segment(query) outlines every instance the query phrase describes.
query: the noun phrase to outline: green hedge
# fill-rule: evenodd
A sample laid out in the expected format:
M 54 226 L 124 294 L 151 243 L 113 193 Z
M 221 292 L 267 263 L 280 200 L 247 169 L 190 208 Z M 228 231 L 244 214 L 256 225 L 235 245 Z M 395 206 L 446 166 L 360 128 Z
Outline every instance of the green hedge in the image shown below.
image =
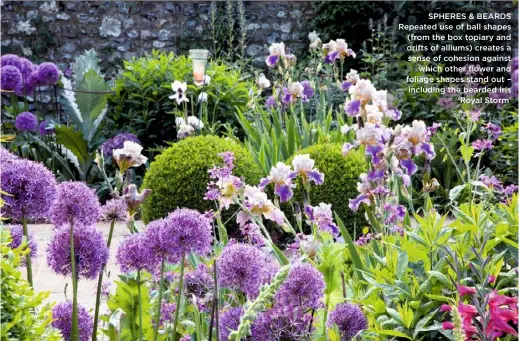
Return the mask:
M 322 202 L 332 205 L 332 210 L 336 212 L 341 218 L 349 231 L 353 233 L 356 222 L 357 228 L 356 236 L 360 236 L 360 230 L 365 224 L 364 213 L 361 209 L 356 213 L 348 208 L 349 199 L 353 199 L 358 195 L 357 188 L 357 183 L 359 180 L 359 175 L 367 170 L 367 165 L 364 157 L 362 153 L 357 151 L 350 151 L 345 158 L 342 154 L 342 147 L 337 144 L 319 144 L 301 150 L 296 154 L 309 154 L 311 158 L 315 160 L 315 166 L 320 172 L 324 173 L 324 183 L 318 186 L 312 185 L 310 193 L 310 200 L 312 205 L 317 205 Z M 304 194 L 304 187 L 299 183 L 294 191 L 295 200 L 299 202 L 303 202 Z M 288 162 L 291 165 L 293 156 Z
M 215 209 L 214 202 L 203 200 L 209 178 L 208 170 L 215 164 L 221 165 L 222 161 L 218 153 L 229 151 L 233 152 L 235 156 L 235 168 L 233 173 L 237 176 L 242 177 L 248 184 L 257 184 L 261 177 L 261 171 L 246 148 L 231 140 L 208 135 L 187 138 L 169 147 L 152 162 L 144 178 L 143 188 L 148 188 L 152 190 L 151 195 L 142 206 L 142 217 L 145 222 L 164 217 L 178 207 L 197 209 L 202 212 L 211 209 Z M 234 212 L 231 205 L 230 214 Z

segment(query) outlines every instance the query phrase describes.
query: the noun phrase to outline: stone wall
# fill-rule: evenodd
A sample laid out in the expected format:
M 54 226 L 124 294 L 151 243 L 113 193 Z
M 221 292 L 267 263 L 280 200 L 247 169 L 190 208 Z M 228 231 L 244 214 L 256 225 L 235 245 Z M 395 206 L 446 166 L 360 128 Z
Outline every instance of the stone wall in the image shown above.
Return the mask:
M 33 1 L 1 1 L 1 40 L 2 54 L 13 53 L 26 56 L 33 61 L 52 61 L 66 68 L 76 55 L 87 49 L 95 48 L 102 60 L 102 64 L 109 72 L 113 72 L 121 59 L 129 59 L 133 56 L 139 56 L 153 48 L 178 53 L 187 53 L 188 48 L 213 47 L 211 23 L 211 2 L 205 1 L 190 2 L 172 1 L 163 2 L 155 1 L 52 1 L 45 2 Z M 246 56 L 254 59 L 256 64 L 261 64 L 268 53 L 267 47 L 270 43 L 283 41 L 291 51 L 296 53 L 307 46 L 307 37 L 312 16 L 312 6 L 310 2 L 270 1 L 249 1 L 244 3 L 246 24 L 247 40 L 245 51 Z M 217 2 L 218 6 L 225 7 L 225 2 Z

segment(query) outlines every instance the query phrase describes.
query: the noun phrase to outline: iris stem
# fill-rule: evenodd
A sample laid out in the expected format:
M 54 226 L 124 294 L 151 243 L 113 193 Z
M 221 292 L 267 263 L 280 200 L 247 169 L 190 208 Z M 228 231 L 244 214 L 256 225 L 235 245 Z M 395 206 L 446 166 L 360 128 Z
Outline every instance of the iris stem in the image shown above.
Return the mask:
M 180 273 L 179 292 L 177 297 L 176 304 L 174 323 L 173 332 L 173 341 L 177 341 L 177 327 L 180 309 L 181 300 L 182 296 L 183 288 L 184 272 L 185 252 L 182 253 L 182 254 Z
M 97 331 L 99 315 L 101 295 L 101 291 L 104 272 L 106 264 L 104 264 L 99 274 L 97 288 L 95 309 L 94 322 L 92 338 L 92 341 L 97 341 Z M 107 243 L 107 247 L 109 251 L 111 242 L 113 236 L 113 232 L 115 223 L 115 220 L 112 220 L 111 223 Z
M 30 249 L 26 256 L 27 281 L 29 282 L 29 283 L 32 288 L 33 286 L 32 269 L 31 254 L 31 250 Z M 29 242 L 29 237 L 28 233 L 27 220 L 25 216 L 22 211 L 22 218 L 23 234 L 28 244 Z M 30 248 L 29 243 L 27 246 Z
M 138 290 L 139 318 L 139 340 L 141 341 L 143 340 L 142 329 L 143 324 L 142 321 L 142 309 L 141 290 L 141 273 L 139 269 L 137 272 L 137 282 Z
M 71 266 L 72 277 L 73 293 L 73 299 L 72 320 L 71 341 L 79 341 L 78 328 L 78 313 L 77 290 L 77 282 L 78 278 L 77 277 L 75 260 L 74 241 L 74 225 L 72 219 L 70 222 L 70 244 Z
M 157 341 L 158 337 L 158 330 L 160 321 L 161 311 L 161 304 L 163 292 L 164 268 L 165 263 L 164 256 L 161 261 L 160 277 L 159 288 L 159 294 L 158 298 L 156 314 L 155 319 L 154 341 Z

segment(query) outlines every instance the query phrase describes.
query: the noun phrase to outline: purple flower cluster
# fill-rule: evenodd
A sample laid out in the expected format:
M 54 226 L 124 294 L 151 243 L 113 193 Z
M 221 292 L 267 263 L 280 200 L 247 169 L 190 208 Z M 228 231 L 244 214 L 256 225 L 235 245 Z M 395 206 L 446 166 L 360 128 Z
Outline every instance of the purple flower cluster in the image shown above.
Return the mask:
M 40 123 L 38 128 L 39 132 L 39 134 L 43 136 L 50 135 L 54 134 L 54 127 L 48 122 L 44 120 Z
M 311 314 L 300 308 L 292 308 L 288 309 L 280 308 L 272 308 L 258 315 L 258 317 L 251 328 L 251 341 L 276 340 L 285 340 L 290 341 L 309 340 L 313 332 L 312 318 Z
M 511 79 L 512 83 L 511 90 L 512 94 L 511 95 L 512 98 L 518 98 L 519 96 L 518 91 L 519 93 L 519 56 L 517 56 L 517 51 L 516 49 L 516 54 L 512 60 L 511 65 Z
M 124 145 L 124 142 L 129 141 L 134 142 L 140 144 L 139 140 L 134 134 L 126 132 L 127 133 L 121 133 L 110 139 L 106 141 L 101 145 L 101 149 L 104 155 L 107 156 L 112 156 L 113 152 L 113 150 L 118 149 L 122 149 Z
M 75 224 L 73 233 L 76 271 L 78 278 L 95 279 L 108 260 L 109 252 L 102 234 L 93 226 Z M 71 265 L 70 240 L 70 226 L 64 225 L 56 228 L 47 249 L 47 264 L 53 271 L 64 276 L 70 276 L 72 273 Z
M 243 307 L 232 307 L 226 310 L 225 310 L 220 313 L 220 340 L 225 341 L 223 340 L 228 340 L 230 334 L 232 330 L 237 330 L 239 326 L 240 322 L 241 315 L 243 314 Z
M 12 153 L 7 149 L 2 146 L 0 146 L 0 163 L 3 164 L 4 164 L 11 161 L 17 160 L 19 159 L 16 155 Z
M 308 102 L 310 98 L 314 96 L 315 92 L 311 84 L 308 80 L 305 80 L 301 82 L 295 82 L 290 84 L 286 87 L 283 88 L 283 94 L 282 101 L 284 104 L 295 103 L 299 98 L 304 102 Z
M 120 267 L 122 273 L 128 273 L 132 271 L 147 270 L 150 272 L 154 271 L 156 267 L 156 263 L 153 256 L 148 248 L 144 234 L 139 233 L 137 234 L 133 234 L 127 237 L 123 240 L 118 248 L 116 255 L 116 260 Z
M 15 126 L 18 131 L 23 132 L 33 132 L 37 130 L 38 128 L 38 122 L 37 117 L 33 114 L 29 112 L 22 112 L 16 117 L 15 122 Z
M 162 302 L 161 307 L 161 315 L 159 321 L 159 326 L 164 326 L 164 324 L 173 321 L 174 314 L 176 310 L 176 303 Z M 152 324 L 155 325 L 155 320 L 156 319 L 152 320 Z
M 242 291 L 250 297 L 254 297 L 258 294 L 260 286 L 264 282 L 265 276 L 264 268 L 266 267 L 265 258 L 261 251 L 255 247 L 247 244 L 235 243 L 226 245 L 217 262 L 220 285 L 222 287 Z
M 293 195 L 293 190 L 291 190 L 297 186 L 292 182 L 298 173 L 292 172 L 291 168 L 282 162 L 278 162 L 271 170 L 269 176 L 261 180 L 259 185 L 259 189 L 263 191 L 266 186 L 272 183 L 275 185 L 274 193 L 279 196 L 281 202 L 286 202 L 290 200 Z
M 341 335 L 341 341 L 350 341 L 361 331 L 367 329 L 368 325 L 367 320 L 362 311 L 357 305 L 346 303 L 342 303 L 337 305 L 330 315 L 327 324 L 329 328 L 333 328 L 334 325 L 337 325 Z
M 60 71 L 54 63 L 47 62 L 37 66 L 25 58 L 22 58 L 11 54 L 0 57 L 0 63 L 2 67 L 0 71 L 2 80 L 1 87 L 4 90 L 8 90 L 15 91 L 17 95 L 28 95 L 32 94 L 37 86 L 48 85 L 54 85 L 59 81 L 60 75 Z
M 322 46 L 323 53 L 324 57 L 324 63 L 328 64 L 332 64 L 339 60 L 341 62 L 346 58 L 344 57 L 349 57 L 356 58 L 356 53 L 350 48 L 348 46 L 344 39 L 337 39 L 336 41 L 332 40 Z
M 325 231 L 331 233 L 335 237 L 337 237 L 339 233 L 339 230 L 337 226 L 333 221 L 333 215 L 330 204 L 321 203 L 317 206 L 313 206 L 307 205 L 305 208 L 305 213 L 308 218 L 308 225 L 316 224 L 320 230 Z
M 117 198 L 118 199 L 113 199 L 106 201 L 105 205 L 101 206 L 101 213 L 103 220 L 108 221 L 122 221 L 126 220 L 127 214 L 127 208 L 128 208 L 126 203 L 123 199 Z
M 21 246 L 24 235 L 23 233 L 23 229 L 21 225 L 15 225 L 10 227 L 11 242 L 7 246 L 13 249 L 17 248 Z M 29 233 L 28 240 L 28 246 L 30 250 L 30 254 L 31 260 L 35 258 L 37 254 L 37 245 L 36 240 L 33 233 Z M 26 261 L 25 257 L 23 257 L 20 264 L 25 267 Z
M 96 223 L 101 217 L 101 211 L 99 202 L 97 196 L 94 191 L 87 186 L 84 182 L 74 181 L 62 182 L 57 187 L 57 197 L 50 210 L 50 219 L 53 224 L 57 226 L 66 225 L 70 224 L 71 222 L 75 225 L 91 225 Z
M 214 284 L 213 279 L 207 268 L 204 264 L 199 264 L 195 270 L 187 273 L 185 276 L 185 282 L 186 294 L 192 294 L 198 297 L 198 298 L 202 298 L 213 288 Z
M 71 341 L 72 325 L 72 302 L 63 302 L 54 306 L 52 310 L 52 318 L 53 316 L 52 326 L 60 331 L 65 341 Z M 93 319 L 84 306 L 78 305 L 78 321 L 79 341 L 89 341 L 92 336 L 93 326 Z
M 296 307 L 317 309 L 325 287 L 324 279 L 322 274 L 310 264 L 304 263 L 292 267 L 288 276 L 281 286 L 276 296 L 276 305 L 280 305 L 286 307 Z
M 504 186 L 502 182 L 494 176 L 489 176 L 482 174 L 479 179 L 482 183 L 489 188 L 492 189 L 498 193 L 502 194 L 505 198 L 510 197 L 514 194 L 518 192 L 519 186 L 513 184 L 506 186 Z
M 215 166 L 208 171 L 210 179 L 211 179 L 207 187 L 207 191 L 204 198 L 206 200 L 218 201 L 222 205 L 222 209 L 228 209 L 230 205 L 234 203 L 234 200 L 238 192 L 242 190 L 243 184 L 242 180 L 232 174 L 234 167 L 234 154 L 231 152 L 222 152 L 224 153 L 217 154 L 222 158 L 224 163 L 223 166 Z
M 46 167 L 39 163 L 24 159 L 12 159 L 5 163 L 6 153 L 2 153 L 2 166 L 0 169 L 1 189 L 9 195 L 2 195 L 2 199 L 6 202 L 3 210 L 7 217 L 18 219 L 22 218 L 22 214 L 26 218 L 46 218 L 56 195 L 56 181 L 53 174 Z
M 212 234 L 211 221 L 204 215 L 195 210 L 189 209 L 176 209 L 165 218 L 151 222 L 146 231 L 146 243 L 153 256 L 158 260 L 165 259 L 170 262 L 176 263 L 180 261 L 183 255 L 187 256 L 192 252 L 202 256 L 206 255 L 211 252 Z

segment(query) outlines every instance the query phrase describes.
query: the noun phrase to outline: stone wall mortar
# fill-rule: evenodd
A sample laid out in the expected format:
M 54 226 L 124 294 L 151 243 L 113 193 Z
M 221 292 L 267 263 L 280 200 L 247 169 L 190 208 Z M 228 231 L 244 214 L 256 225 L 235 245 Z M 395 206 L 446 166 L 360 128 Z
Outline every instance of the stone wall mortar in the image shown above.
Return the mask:
M 134 56 L 139 56 L 154 49 L 186 54 L 189 48 L 213 48 L 210 19 L 211 2 L 198 2 L 90 1 L 1 1 L 1 54 L 12 53 L 23 55 L 36 62 L 52 61 L 65 68 L 74 60 L 75 56 L 88 49 L 95 48 L 101 58 L 102 64 L 108 72 L 114 72 L 121 59 L 130 59 Z M 268 47 L 271 43 L 283 41 L 291 52 L 297 53 L 308 46 L 307 36 L 313 14 L 311 1 L 245 1 L 246 26 L 248 37 L 245 50 L 246 56 L 252 58 L 256 65 L 261 65 L 268 53 Z

